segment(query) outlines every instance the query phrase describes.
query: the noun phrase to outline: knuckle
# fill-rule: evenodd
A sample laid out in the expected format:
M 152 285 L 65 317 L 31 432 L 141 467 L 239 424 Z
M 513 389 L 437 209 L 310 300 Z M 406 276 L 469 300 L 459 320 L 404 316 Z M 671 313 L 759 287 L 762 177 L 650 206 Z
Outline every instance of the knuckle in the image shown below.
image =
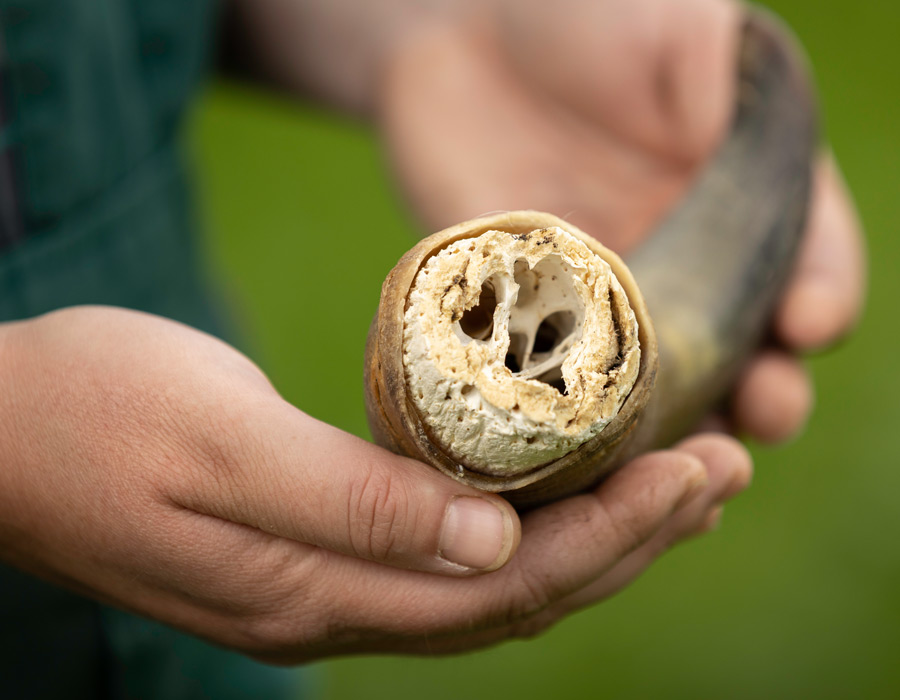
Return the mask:
M 302 638 L 295 626 L 296 622 L 280 612 L 267 611 L 245 618 L 239 628 L 243 639 L 241 646 L 246 653 L 258 656 L 274 656 L 296 647 L 302 645 Z
M 407 490 L 402 478 L 391 470 L 370 465 L 362 478 L 357 481 L 349 491 L 348 518 L 349 541 L 354 552 L 358 557 L 379 560 L 391 559 L 401 547 L 402 534 L 411 520 Z
M 211 406 L 201 401 L 190 401 L 186 406 L 178 404 L 173 398 L 166 413 L 170 427 L 167 431 L 191 459 L 197 479 L 229 489 L 238 488 L 262 468 L 268 457 L 268 451 L 262 439 L 256 435 L 245 413 L 232 406 L 223 407 L 225 402 Z
M 558 621 L 557 617 L 549 613 L 549 611 L 545 611 L 527 620 L 520 621 L 511 628 L 511 635 L 517 639 L 528 640 L 533 639 L 541 635 L 554 625 Z
M 512 599 L 504 598 L 505 608 L 501 616 L 503 624 L 509 625 L 517 629 L 520 625 L 524 628 L 531 624 L 533 619 L 549 607 L 556 597 L 555 593 L 546 577 L 541 575 L 537 572 L 526 569 L 519 569 L 515 584 L 510 590 L 514 593 Z
M 314 548 L 299 561 L 294 547 L 274 548 L 266 546 L 254 560 L 254 565 L 234 574 L 225 609 L 233 623 L 232 627 L 238 638 L 235 647 L 249 655 L 275 663 L 285 660 L 296 662 L 303 659 L 308 649 L 316 644 L 329 624 L 327 612 L 333 608 L 334 589 L 322 582 L 328 579 L 327 560 L 319 549 Z
M 633 551 L 646 541 L 649 535 L 647 531 L 647 524 L 642 514 L 645 508 L 613 508 L 603 510 L 605 524 L 598 532 L 605 542 L 611 542 L 619 558 Z
M 268 660 L 273 663 L 278 663 L 283 659 L 294 663 L 303 659 L 324 635 L 323 631 L 327 629 L 329 624 L 323 613 L 327 606 L 313 604 L 294 605 L 284 604 L 282 605 L 268 605 L 242 615 L 235 627 L 239 639 L 235 645 L 241 651 L 256 658 Z

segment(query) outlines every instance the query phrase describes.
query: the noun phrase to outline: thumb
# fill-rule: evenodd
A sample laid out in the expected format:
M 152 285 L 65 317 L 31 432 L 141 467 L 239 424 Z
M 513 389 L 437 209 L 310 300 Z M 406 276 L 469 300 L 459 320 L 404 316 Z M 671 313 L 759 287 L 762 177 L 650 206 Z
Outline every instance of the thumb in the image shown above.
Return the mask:
M 516 512 L 504 499 L 459 484 L 422 463 L 396 455 L 314 419 L 278 399 L 265 407 L 245 410 L 231 430 L 218 432 L 214 450 L 206 449 L 206 469 L 197 470 L 203 476 L 174 498 L 182 506 L 280 536 L 340 553 L 409 569 L 453 575 L 464 575 L 495 570 L 510 560 L 520 540 L 520 524 Z

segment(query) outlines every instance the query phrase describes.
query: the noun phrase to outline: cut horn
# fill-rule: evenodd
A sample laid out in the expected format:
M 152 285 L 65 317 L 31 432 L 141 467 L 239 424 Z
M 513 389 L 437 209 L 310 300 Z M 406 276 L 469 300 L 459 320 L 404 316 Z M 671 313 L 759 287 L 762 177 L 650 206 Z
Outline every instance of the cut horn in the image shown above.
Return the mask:
M 383 284 L 381 302 L 369 334 L 366 355 L 366 406 L 373 437 L 383 447 L 428 463 L 453 478 L 485 491 L 501 493 L 519 507 L 530 507 L 587 489 L 638 452 L 676 440 L 723 399 L 744 362 L 759 344 L 790 271 L 805 222 L 816 145 L 815 106 L 801 57 L 786 33 L 768 16 L 753 10 L 745 20 L 738 64 L 738 96 L 732 126 L 719 150 L 684 199 L 626 264 L 584 232 L 552 215 L 533 211 L 502 213 L 459 224 L 427 238 L 405 254 Z

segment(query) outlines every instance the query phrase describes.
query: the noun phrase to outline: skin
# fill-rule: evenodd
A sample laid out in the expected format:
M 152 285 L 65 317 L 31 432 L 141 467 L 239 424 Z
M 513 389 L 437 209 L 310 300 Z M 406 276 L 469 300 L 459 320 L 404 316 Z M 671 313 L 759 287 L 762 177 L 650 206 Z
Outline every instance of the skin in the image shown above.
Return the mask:
M 636 459 L 595 490 L 519 516 L 501 499 L 474 493 L 421 464 L 399 457 L 319 422 L 283 401 L 258 368 L 232 348 L 195 330 L 142 313 L 97 307 L 68 309 L 0 328 L 0 553 L 7 562 L 101 600 L 152 617 L 267 661 L 287 664 L 358 651 L 450 652 L 537 633 L 574 610 L 607 597 L 626 585 L 674 543 L 716 526 L 724 502 L 748 485 L 753 468 L 746 450 L 731 436 L 708 432 Z M 724 132 L 733 87 L 729 81 L 738 17 L 736 7 L 715 0 L 567 2 L 551 14 L 545 2 L 449 3 L 373 3 L 249 0 L 242 5 L 267 64 L 285 85 L 372 117 L 381 126 L 393 167 L 411 203 L 429 230 L 491 210 L 533 206 L 565 214 L 621 251 L 635 244 L 681 194 Z M 855 216 L 836 169 L 826 157 L 819 171 L 813 212 L 800 263 L 775 319 L 773 347 L 761 351 L 734 390 L 736 428 L 768 442 L 786 439 L 803 425 L 811 406 L 812 388 L 794 353 L 829 345 L 853 325 L 862 296 L 862 256 Z M 498 517 L 496 550 L 469 551 L 470 567 L 448 562 L 460 521 L 446 518 L 460 496 L 471 496 Z M 359 42 L 304 41 L 313 26 L 324 36 L 361 37 Z

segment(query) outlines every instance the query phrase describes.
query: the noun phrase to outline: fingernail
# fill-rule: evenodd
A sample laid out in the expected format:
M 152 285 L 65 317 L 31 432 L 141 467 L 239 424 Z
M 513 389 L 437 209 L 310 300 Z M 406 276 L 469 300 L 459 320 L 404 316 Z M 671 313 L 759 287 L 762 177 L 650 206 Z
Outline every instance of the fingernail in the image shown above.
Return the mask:
M 478 570 L 491 571 L 503 564 L 508 556 L 512 538 L 512 525 L 507 514 L 496 505 L 485 499 L 474 497 L 457 497 L 449 505 L 445 516 L 440 538 L 439 554 L 443 559 L 464 567 Z
M 730 499 L 746 489 L 749 485 L 750 481 L 750 477 L 744 472 L 739 470 L 734 475 L 729 483 L 728 487 L 725 491 L 721 498 L 724 499 Z
M 705 470 L 695 472 L 687 486 L 683 494 L 676 504 L 675 509 L 677 511 L 682 509 L 689 505 L 694 499 L 708 487 L 709 480 Z
M 793 293 L 790 301 L 791 335 L 790 340 L 804 349 L 817 349 L 830 343 L 844 320 L 844 314 L 835 311 L 835 306 L 843 303 L 842 295 L 834 286 L 820 279 L 812 279 L 799 286 Z
M 723 506 L 719 506 L 710 511 L 699 530 L 700 533 L 705 533 L 715 531 L 720 527 L 723 514 Z

